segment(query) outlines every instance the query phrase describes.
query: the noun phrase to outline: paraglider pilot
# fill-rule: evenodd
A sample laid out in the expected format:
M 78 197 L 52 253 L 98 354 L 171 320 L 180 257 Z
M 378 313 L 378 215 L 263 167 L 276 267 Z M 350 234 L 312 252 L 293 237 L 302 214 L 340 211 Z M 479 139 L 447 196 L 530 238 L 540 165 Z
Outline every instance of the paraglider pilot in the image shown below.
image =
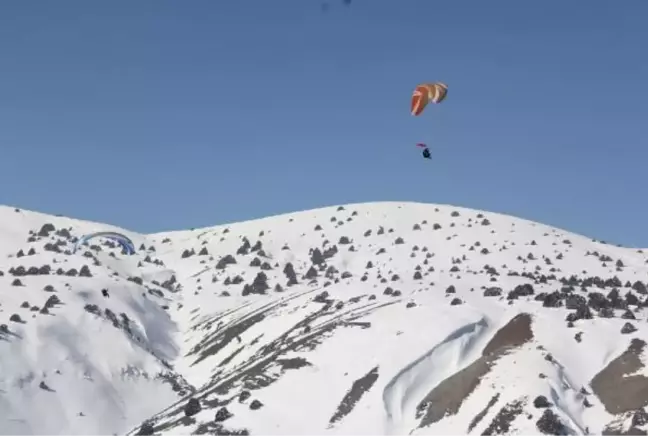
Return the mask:
M 431 159 L 431 154 L 429 148 L 426 144 L 422 143 L 417 143 L 416 146 L 422 148 L 423 148 L 422 154 L 424 158 L 429 159 Z

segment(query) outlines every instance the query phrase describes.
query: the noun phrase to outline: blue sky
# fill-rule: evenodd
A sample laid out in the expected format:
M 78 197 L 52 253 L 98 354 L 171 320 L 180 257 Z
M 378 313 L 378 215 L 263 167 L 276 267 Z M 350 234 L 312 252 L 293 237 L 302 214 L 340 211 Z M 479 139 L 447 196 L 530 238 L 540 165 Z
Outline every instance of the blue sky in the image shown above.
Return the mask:
M 165 1 L 153 0 L 96 2 L 62 0 L 55 2 L 0 2 L 0 203 L 110 223 L 145 232 L 203 226 L 340 203 L 391 200 L 447 203 L 501 212 L 544 222 L 601 239 L 636 246 L 648 246 L 646 187 L 648 120 L 648 2 L 644 0 L 513 1 L 397 0 L 356 0 L 348 7 L 335 0 L 325 15 L 318 0 Z M 418 82 L 439 80 L 449 84 L 448 100 L 416 118 L 408 114 L 411 91 Z M 433 161 L 421 159 L 415 143 L 424 141 L 432 147 Z

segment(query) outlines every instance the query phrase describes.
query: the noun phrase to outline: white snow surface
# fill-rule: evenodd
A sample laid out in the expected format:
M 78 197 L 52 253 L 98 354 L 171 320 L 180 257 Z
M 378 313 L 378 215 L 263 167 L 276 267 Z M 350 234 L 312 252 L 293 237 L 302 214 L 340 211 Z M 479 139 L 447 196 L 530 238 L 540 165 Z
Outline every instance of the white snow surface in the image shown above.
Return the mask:
M 263 435 L 296 434 L 540 434 L 539 418 L 550 409 L 568 434 L 599 434 L 612 422 L 625 419 L 648 405 L 648 391 L 632 410 L 611 411 L 591 381 L 637 339 L 648 340 L 646 292 L 641 283 L 648 281 L 648 256 L 640 249 L 614 246 L 553 227 L 505 215 L 447 205 L 383 202 L 329 207 L 189 231 L 140 234 L 113 226 L 0 206 L 0 434 L 143 434 L 142 423 L 150 424 L 156 434 L 202 434 L 229 431 Z M 462 389 L 454 387 L 440 396 L 431 393 L 462 370 L 470 371 L 497 333 L 519 314 L 530 314 L 532 338 L 500 355 L 450 412 L 440 405 Z M 606 296 L 615 288 L 623 301 L 605 315 L 590 303 L 592 319 L 579 319 L 568 325 L 566 317 L 576 309 L 566 301 L 578 295 L 588 302 L 596 291 Z M 129 256 L 99 237 L 75 254 L 70 251 L 77 237 L 105 229 L 124 233 L 136 243 L 137 254 Z M 534 294 L 510 298 L 508 293 L 523 284 L 531 284 Z M 502 409 L 518 401 L 520 411 L 501 424 Z M 561 294 L 559 307 L 551 307 L 543 294 Z M 285 265 L 293 265 L 297 283 L 289 285 Z M 551 406 L 536 407 L 533 400 L 542 394 Z M 201 407 L 188 413 L 187 403 L 192 397 Z M 603 284 L 581 282 L 592 277 L 615 282 Z M 437 420 L 424 417 L 431 409 L 441 411 Z M 639 378 L 647 374 L 641 366 L 631 373 Z M 636 330 L 627 334 L 620 331 L 629 322 Z M 421 404 L 429 394 L 438 400 Z M 236 263 L 223 264 L 230 254 Z M 636 305 L 626 294 L 637 296 Z

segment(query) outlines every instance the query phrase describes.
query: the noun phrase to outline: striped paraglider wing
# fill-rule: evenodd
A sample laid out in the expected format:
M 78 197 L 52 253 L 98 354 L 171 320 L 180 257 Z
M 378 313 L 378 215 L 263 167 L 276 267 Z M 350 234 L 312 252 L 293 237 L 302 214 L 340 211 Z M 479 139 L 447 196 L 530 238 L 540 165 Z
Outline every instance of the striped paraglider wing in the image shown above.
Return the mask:
M 418 85 L 413 92 L 411 102 L 411 111 L 412 115 L 417 116 L 421 114 L 430 102 L 437 104 L 442 102 L 447 97 L 447 85 L 441 82 L 436 82 L 434 83 L 426 83 Z
M 83 236 L 78 240 L 73 249 L 73 254 L 84 244 L 90 240 L 99 237 L 110 239 L 120 244 L 126 254 L 131 255 L 135 253 L 135 247 L 133 241 L 125 235 L 117 232 L 107 231 L 101 231 L 88 234 Z

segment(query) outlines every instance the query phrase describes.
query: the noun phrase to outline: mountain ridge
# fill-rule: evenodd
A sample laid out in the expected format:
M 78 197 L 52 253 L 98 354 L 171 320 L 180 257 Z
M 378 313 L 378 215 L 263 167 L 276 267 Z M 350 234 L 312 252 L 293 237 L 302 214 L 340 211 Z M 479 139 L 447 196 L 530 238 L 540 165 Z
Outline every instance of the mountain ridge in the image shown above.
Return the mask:
M 332 206 L 191 230 L 141 234 L 116 227 L 5 207 L 0 208 L 0 272 L 0 375 L 0 428 L 3 433 L 134 434 L 196 433 L 287 434 L 319 433 L 346 434 L 509 434 L 513 433 L 588 434 L 606 432 L 646 434 L 648 396 L 645 357 L 648 258 L 642 250 L 613 246 L 547 225 L 502 214 L 454 206 L 406 202 L 378 202 Z M 111 242 L 96 243 L 74 255 L 69 251 L 76 238 L 89 231 L 108 230 L 125 232 L 139 248 L 134 256 L 123 256 Z

